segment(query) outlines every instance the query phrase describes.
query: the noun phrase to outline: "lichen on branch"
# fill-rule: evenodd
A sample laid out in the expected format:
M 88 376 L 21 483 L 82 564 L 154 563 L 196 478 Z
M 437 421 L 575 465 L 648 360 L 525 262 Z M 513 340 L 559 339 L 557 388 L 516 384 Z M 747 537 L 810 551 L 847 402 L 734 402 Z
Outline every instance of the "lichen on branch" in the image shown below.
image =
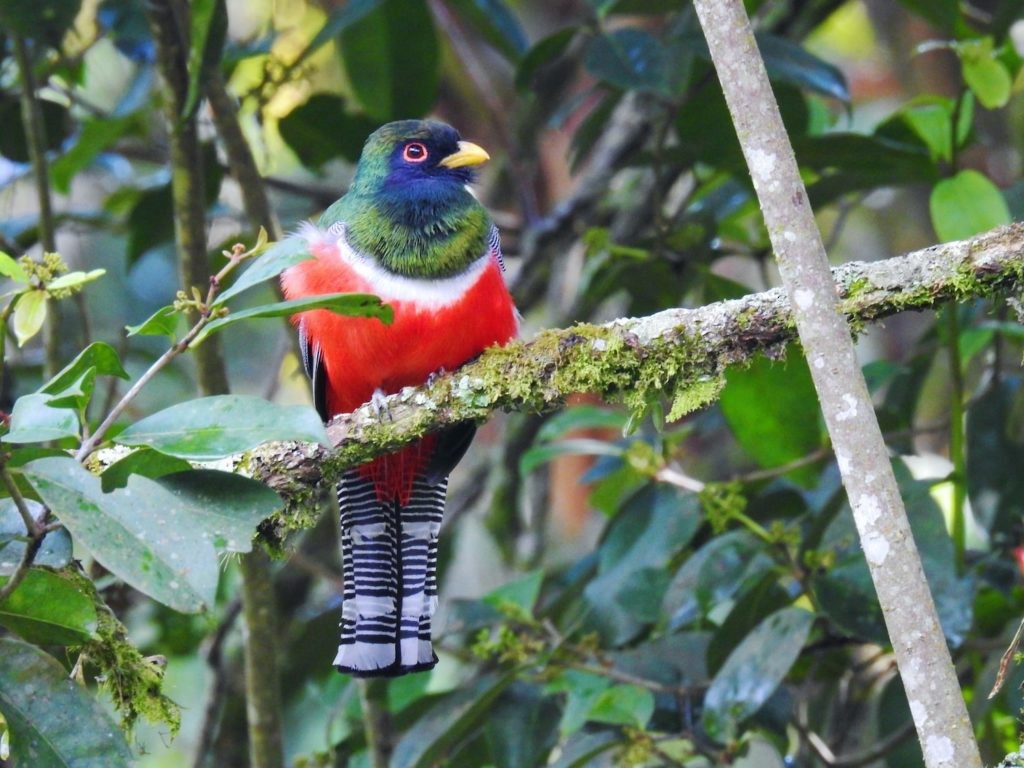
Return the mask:
M 619 319 L 602 325 L 580 324 L 569 328 L 543 331 L 532 340 L 487 350 L 479 359 L 422 387 L 406 389 L 387 398 L 387 413 L 383 418 L 369 405 L 335 418 L 327 428 L 334 449 L 295 444 L 270 444 L 243 457 L 241 470 L 265 481 L 287 500 L 287 510 L 263 527 L 263 536 L 277 541 L 290 530 L 313 526 L 315 519 L 308 502 L 322 482 L 332 482 L 341 471 L 401 446 L 433 430 L 462 421 L 482 422 L 496 411 L 547 411 L 560 406 L 571 393 L 591 392 L 639 411 L 654 397 L 673 397 L 675 416 L 716 399 L 719 380 L 727 366 L 748 363 L 757 353 L 775 354 L 797 336 L 786 292 L 778 288 L 693 309 L 673 308 L 647 317 Z M 842 309 L 855 327 L 904 311 L 929 309 L 947 301 L 960 301 L 1024 287 L 1024 224 L 1012 224 L 967 240 L 938 245 L 883 261 L 848 263 L 833 270 Z

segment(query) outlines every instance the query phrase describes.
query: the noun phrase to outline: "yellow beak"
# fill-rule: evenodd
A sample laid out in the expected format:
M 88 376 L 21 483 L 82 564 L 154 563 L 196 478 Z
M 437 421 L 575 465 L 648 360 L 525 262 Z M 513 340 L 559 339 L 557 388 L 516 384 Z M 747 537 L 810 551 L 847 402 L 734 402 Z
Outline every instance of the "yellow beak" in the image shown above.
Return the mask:
M 483 148 L 476 144 L 465 141 L 458 141 L 458 150 L 440 160 L 439 165 L 449 168 L 455 168 L 480 165 L 486 162 L 490 159 L 489 155 Z

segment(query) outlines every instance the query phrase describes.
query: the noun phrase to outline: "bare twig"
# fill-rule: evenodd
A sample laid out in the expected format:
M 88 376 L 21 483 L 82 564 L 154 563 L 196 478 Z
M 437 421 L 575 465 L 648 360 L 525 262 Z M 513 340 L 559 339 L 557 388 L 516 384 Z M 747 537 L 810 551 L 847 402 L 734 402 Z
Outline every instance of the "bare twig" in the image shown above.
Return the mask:
M 841 313 L 823 245 L 742 0 L 695 0 L 695 5 L 755 187 L 784 284 L 793 300 L 793 312 L 860 537 L 894 650 L 928 768 L 980 768 L 981 760 L 958 682 L 864 379 L 856 360 L 850 330 Z
M 6 600 L 20 584 L 23 580 L 32 564 L 45 536 L 48 531 L 47 526 L 34 518 L 21 492 L 6 466 L 0 465 L 0 480 L 15 505 L 24 523 L 28 537 L 22 557 L 15 569 L 0 589 L 0 602 Z

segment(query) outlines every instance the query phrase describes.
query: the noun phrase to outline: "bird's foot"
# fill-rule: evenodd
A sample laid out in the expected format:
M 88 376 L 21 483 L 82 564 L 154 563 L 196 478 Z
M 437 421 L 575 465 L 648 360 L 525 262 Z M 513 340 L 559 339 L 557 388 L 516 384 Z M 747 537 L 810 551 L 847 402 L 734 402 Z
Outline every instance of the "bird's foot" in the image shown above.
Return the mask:
M 387 400 L 387 394 L 379 388 L 374 390 L 369 402 L 376 415 L 379 422 L 385 422 L 385 416 L 388 421 L 394 421 Z
M 446 369 L 443 366 L 435 371 L 431 372 L 427 377 L 425 384 L 428 387 L 432 386 L 439 377 L 447 373 Z

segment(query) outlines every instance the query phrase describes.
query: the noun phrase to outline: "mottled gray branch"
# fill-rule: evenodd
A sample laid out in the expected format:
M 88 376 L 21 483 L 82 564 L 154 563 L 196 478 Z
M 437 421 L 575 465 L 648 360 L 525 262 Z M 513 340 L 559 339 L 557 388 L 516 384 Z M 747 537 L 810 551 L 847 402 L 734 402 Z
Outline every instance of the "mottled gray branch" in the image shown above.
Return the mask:
M 822 240 L 742 0 L 694 0 L 695 5 L 760 204 L 784 285 L 793 302 L 793 313 L 871 575 L 877 593 L 927 768 L 981 768 L 981 759 L 959 685 L 862 372 L 857 361 L 847 322 L 841 313 Z
M 536 339 L 486 351 L 477 361 L 437 379 L 430 387 L 409 388 L 388 398 L 388 415 L 382 419 L 369 405 L 334 419 L 327 429 L 334 449 L 304 444 L 271 444 L 247 456 L 248 470 L 276 489 L 295 507 L 300 507 L 321 482 L 334 480 L 340 471 L 409 442 L 432 430 L 464 420 L 483 422 L 495 411 L 552 410 L 574 392 L 595 392 L 609 399 L 634 403 L 659 390 L 670 396 L 680 392 L 710 390 L 704 400 L 714 398 L 714 384 L 729 365 L 743 364 L 759 353 L 775 354 L 797 337 L 789 300 L 781 288 L 692 309 L 671 309 L 650 316 L 542 332 Z M 1024 225 L 1015 224 L 963 241 L 947 243 L 878 262 L 846 264 L 833 270 L 841 308 L 855 326 L 908 310 L 926 310 L 948 301 L 960 301 L 1024 287 Z M 301 518 L 287 512 L 276 524 L 284 529 L 306 525 Z

